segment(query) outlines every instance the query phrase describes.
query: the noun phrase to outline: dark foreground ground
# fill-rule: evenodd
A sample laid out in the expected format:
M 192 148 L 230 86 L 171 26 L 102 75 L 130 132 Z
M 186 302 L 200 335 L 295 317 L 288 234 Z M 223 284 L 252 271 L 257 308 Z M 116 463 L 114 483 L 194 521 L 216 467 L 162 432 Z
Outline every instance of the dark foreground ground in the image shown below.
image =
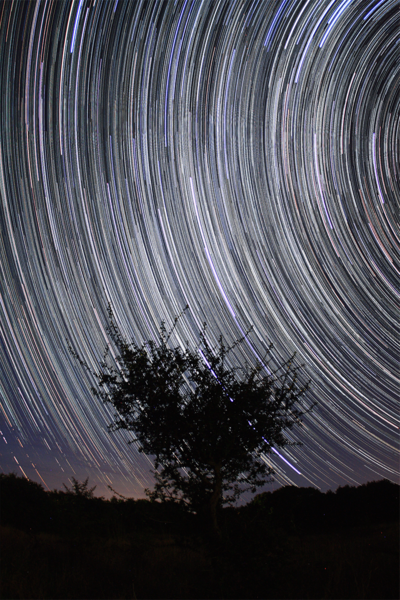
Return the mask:
M 335 493 L 322 494 L 311 488 L 285 488 L 259 496 L 255 501 L 240 509 L 225 509 L 220 516 L 223 532 L 223 541 L 216 542 L 194 516 L 184 514 L 174 507 L 139 501 L 88 499 L 71 494 L 47 493 L 37 485 L 12 476 L 0 476 L 1 506 L 1 599 L 20 599 L 181 598 L 283 598 L 384 599 L 399 598 L 399 487 L 386 481 L 374 482 L 358 488 L 341 488 Z

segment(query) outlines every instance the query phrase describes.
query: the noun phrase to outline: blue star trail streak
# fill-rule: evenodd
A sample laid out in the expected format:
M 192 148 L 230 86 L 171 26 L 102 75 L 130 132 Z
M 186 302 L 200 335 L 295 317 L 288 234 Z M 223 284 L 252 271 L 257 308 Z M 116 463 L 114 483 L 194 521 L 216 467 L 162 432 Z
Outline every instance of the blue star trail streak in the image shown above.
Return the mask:
M 212 340 L 222 332 L 229 342 L 253 325 L 255 329 L 236 360 L 256 361 L 272 341 L 277 363 L 295 351 L 313 385 L 310 400 L 318 400 L 318 407 L 306 420 L 303 430 L 292 434 L 305 445 L 265 457 L 276 467 L 278 484 L 314 485 L 324 490 L 384 477 L 398 481 L 399 435 L 399 314 L 400 14 L 397 0 L 271 0 L 99 1 L 43 2 L 3 2 L 0 6 L 0 378 L 0 469 L 14 471 L 56 488 L 73 476 L 89 476 L 103 494 L 108 484 L 139 497 L 151 483 L 150 461 L 126 443 L 127 433 L 108 434 L 110 415 L 89 393 L 93 382 L 69 353 L 66 340 L 95 370 L 109 340 L 106 333 L 108 300 L 125 335 L 139 341 L 154 336 L 162 319 L 169 325 L 187 304 L 187 316 L 178 322 L 174 343 L 195 342 L 205 320 Z

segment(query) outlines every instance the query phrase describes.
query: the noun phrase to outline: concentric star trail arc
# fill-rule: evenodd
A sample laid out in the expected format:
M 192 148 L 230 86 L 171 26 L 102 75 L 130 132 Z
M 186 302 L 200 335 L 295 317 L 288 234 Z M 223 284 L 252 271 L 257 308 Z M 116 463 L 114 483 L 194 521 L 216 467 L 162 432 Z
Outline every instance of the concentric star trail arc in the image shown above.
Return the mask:
M 325 489 L 381 478 L 398 479 L 399 301 L 400 246 L 399 223 L 400 82 L 398 57 L 400 21 L 396 0 L 229 0 L 46 1 L 3 3 L 0 8 L 0 316 L 1 470 L 16 470 L 53 488 L 70 477 L 90 475 L 102 493 L 108 484 L 139 497 L 151 483 L 150 458 L 138 454 L 123 432 L 112 436 L 106 430 L 111 414 L 90 395 L 91 378 L 69 354 L 68 343 L 95 371 L 110 340 L 106 331 L 108 301 L 125 336 L 140 341 L 156 336 L 161 320 L 169 326 L 187 304 L 189 308 L 174 330 L 173 343 L 195 343 L 205 321 L 212 342 L 222 333 L 230 343 L 254 326 L 244 347 L 231 358 L 237 362 L 262 360 L 270 341 L 274 344 L 273 358 L 277 365 L 294 353 L 312 382 L 310 400 L 319 403 L 295 438 L 305 444 L 265 458 L 276 467 L 278 484 L 313 485 Z

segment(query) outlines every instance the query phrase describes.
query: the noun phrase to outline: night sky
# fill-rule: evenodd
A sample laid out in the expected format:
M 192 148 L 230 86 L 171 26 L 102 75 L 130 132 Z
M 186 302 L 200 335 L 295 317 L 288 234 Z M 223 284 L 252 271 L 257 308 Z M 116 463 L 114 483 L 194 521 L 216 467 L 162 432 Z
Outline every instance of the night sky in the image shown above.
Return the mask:
M 253 325 L 253 331 L 231 364 L 258 360 L 272 341 L 277 365 L 297 350 L 297 363 L 305 363 L 303 378 L 312 380 L 310 399 L 319 405 L 292 437 L 305 445 L 271 455 L 278 485 L 318 486 L 322 491 L 384 478 L 399 480 L 399 196 L 400 126 L 399 9 L 398 0 L 253 0 L 3 2 L 0 6 L 0 471 L 22 474 L 53 489 L 72 476 L 98 486 L 96 493 L 106 493 L 108 483 L 121 493 L 143 498 L 143 488 L 152 484 L 150 460 L 127 444 L 128 434 L 106 432 L 112 413 L 91 396 L 93 381 L 68 352 L 67 341 L 95 370 L 107 343 L 107 305 L 110 301 L 122 333 L 138 342 L 154 337 L 162 319 L 168 327 L 186 304 L 189 308 L 173 336 L 173 344 L 196 343 L 203 321 L 207 322 L 211 342 L 222 333 L 230 343 Z

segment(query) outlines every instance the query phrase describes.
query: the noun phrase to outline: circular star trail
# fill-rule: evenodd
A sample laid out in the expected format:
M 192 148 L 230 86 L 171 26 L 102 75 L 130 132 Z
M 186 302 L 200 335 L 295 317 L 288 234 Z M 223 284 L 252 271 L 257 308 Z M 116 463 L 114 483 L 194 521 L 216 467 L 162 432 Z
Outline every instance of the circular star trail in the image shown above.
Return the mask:
M 151 482 L 150 461 L 127 445 L 124 436 L 107 433 L 108 414 L 89 394 L 93 382 L 68 352 L 67 341 L 95 370 L 107 343 L 107 302 L 111 303 L 122 332 L 138 341 L 154 336 L 162 319 L 170 324 L 186 305 L 190 306 L 176 328 L 175 343 L 195 343 L 204 320 L 214 341 L 221 332 L 229 342 L 254 326 L 238 360 L 257 361 L 273 341 L 276 364 L 295 352 L 312 384 L 310 399 L 319 403 L 295 437 L 305 445 L 271 456 L 279 484 L 314 485 L 324 489 L 381 478 L 398 479 L 399 301 L 399 207 L 400 73 L 398 56 L 400 24 L 397 1 L 237 0 L 98 1 L 48 2 L 4 2 L 0 8 L 0 340 L 1 469 L 19 471 L 54 488 L 71 475 L 89 474 L 102 492 L 109 483 L 139 496 Z

